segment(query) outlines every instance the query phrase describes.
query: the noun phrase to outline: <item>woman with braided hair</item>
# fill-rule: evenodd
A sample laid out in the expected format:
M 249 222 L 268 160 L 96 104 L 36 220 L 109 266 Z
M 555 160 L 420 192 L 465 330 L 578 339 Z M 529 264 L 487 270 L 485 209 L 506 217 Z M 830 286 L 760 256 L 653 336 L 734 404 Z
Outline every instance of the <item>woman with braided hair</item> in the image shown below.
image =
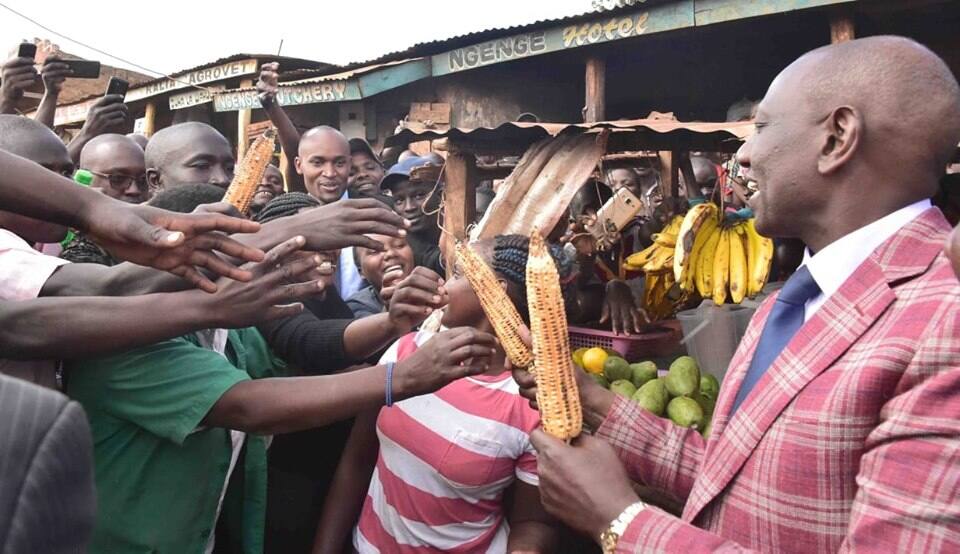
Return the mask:
M 421 323 L 433 310 L 443 305 L 445 296 L 439 276 L 424 268 L 418 268 L 397 283 L 387 311 L 357 319 L 335 290 L 333 276 L 340 258 L 339 251 L 325 252 L 301 252 L 294 256 L 319 256 L 321 264 L 308 278 L 323 282 L 325 293 L 304 301 L 305 310 L 295 316 L 262 324 L 258 328 L 276 354 L 308 374 L 328 374 L 374 362 L 386 347 Z M 350 420 L 318 428 L 276 436 L 269 451 L 268 464 L 268 491 L 265 542 L 266 552 L 304 552 L 309 550 L 323 503 L 342 450 L 350 431 Z M 321 206 L 314 197 L 303 193 L 293 192 L 278 196 L 267 203 L 254 218 L 262 224 Z
M 539 415 L 520 394 L 505 364 L 505 353 L 498 345 L 488 373 L 455 381 L 434 393 L 373 412 L 358 415 L 318 526 L 314 552 L 342 553 L 353 528 L 353 548 L 359 552 L 396 552 L 412 546 L 425 552 L 548 552 L 556 550 L 555 525 L 540 504 L 535 454 L 528 436 L 539 424 Z M 516 234 L 476 242 L 472 246 L 491 268 L 522 316 L 527 319 L 526 273 L 529 239 Z M 442 323 L 447 327 L 462 326 L 494 332 L 471 286 L 455 266 L 454 277 L 446 286 L 449 297 Z M 434 335 L 422 330 L 399 339 L 381 359 L 381 364 L 403 361 Z M 573 266 L 558 246 L 551 249 L 561 275 L 568 311 L 578 309 Z

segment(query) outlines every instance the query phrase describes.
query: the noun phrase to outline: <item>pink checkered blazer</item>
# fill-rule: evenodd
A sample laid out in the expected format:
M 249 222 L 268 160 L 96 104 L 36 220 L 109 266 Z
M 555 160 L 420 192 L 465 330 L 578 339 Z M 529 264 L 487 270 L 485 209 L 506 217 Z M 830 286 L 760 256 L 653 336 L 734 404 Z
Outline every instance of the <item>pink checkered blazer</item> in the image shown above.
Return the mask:
M 951 228 L 939 210 L 932 207 L 879 247 L 803 326 L 733 416 L 729 414 L 774 300 L 769 297 L 756 313 L 722 383 L 709 440 L 648 413 L 620 397 L 597 434 L 614 445 L 633 478 L 686 501 L 681 519 L 654 508 L 645 509 L 631 524 L 618 545 L 619 552 L 789 552 L 804 553 L 850 551 L 885 553 L 960 552 L 960 285 L 941 249 Z

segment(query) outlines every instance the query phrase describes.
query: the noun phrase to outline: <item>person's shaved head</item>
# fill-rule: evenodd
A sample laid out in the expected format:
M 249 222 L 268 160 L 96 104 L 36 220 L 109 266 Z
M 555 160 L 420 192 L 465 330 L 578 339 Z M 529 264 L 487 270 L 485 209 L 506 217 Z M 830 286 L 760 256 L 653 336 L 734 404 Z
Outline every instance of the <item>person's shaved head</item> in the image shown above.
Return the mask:
M 149 142 L 149 138 L 142 134 L 136 133 L 130 133 L 125 136 L 132 140 L 143 150 L 145 150 L 147 145 Z
M 2 114 L 0 118 L 0 149 L 27 159 L 67 178 L 72 178 L 74 166 L 64 143 L 48 128 L 35 120 L 17 115 Z M 66 233 L 66 227 L 6 212 L 0 211 L 0 227 L 7 229 L 19 235 L 29 242 L 51 243 L 60 241 Z
M 163 129 L 152 136 L 145 150 L 148 183 L 152 192 L 161 191 L 164 187 L 195 183 L 208 183 L 226 188 L 232 180 L 235 162 L 231 145 L 221 133 L 211 126 L 200 122 L 185 122 Z
M 902 37 L 878 36 L 823 47 L 805 54 L 777 76 L 756 111 L 756 131 L 737 155 L 747 178 L 757 183 L 758 191 L 750 200 L 758 230 L 767 236 L 801 238 L 814 252 L 848 233 L 909 204 L 932 196 L 960 137 L 960 87 L 946 64 L 935 54 L 918 43 Z
M 93 173 L 93 180 L 91 186 L 113 198 L 130 203 L 138 204 L 147 200 L 148 189 L 146 185 L 144 153 L 140 146 L 127 136 L 118 134 L 104 134 L 96 137 L 85 145 L 80 156 L 80 167 Z
M 70 178 L 73 174 L 74 167 L 64 143 L 47 127 L 33 119 L 21 116 L 4 114 L 0 116 L 0 149 L 28 159 L 50 170 Z
M 307 131 L 300 139 L 295 166 L 298 173 L 303 175 L 305 186 L 309 194 L 325 204 L 335 202 L 341 199 L 347 187 L 351 166 L 350 146 L 347 139 L 340 131 L 328 126 L 318 126 Z

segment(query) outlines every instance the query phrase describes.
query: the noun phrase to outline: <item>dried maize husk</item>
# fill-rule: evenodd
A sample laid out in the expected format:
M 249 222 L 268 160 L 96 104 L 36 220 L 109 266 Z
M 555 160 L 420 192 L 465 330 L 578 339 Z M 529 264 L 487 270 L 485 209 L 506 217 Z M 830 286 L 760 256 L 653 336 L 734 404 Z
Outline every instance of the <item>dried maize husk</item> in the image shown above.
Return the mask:
M 531 365 L 533 358 L 532 352 L 520 337 L 519 330 L 524 324 L 518 311 L 498 281 L 493 271 L 469 245 L 463 242 L 458 242 L 455 248 L 456 258 L 464 274 L 476 294 L 485 313 L 512 364 L 516 367 L 527 368 Z
M 582 427 L 582 410 L 570 352 L 568 330 L 558 272 L 543 237 L 535 230 L 531 236 L 526 271 L 527 300 L 530 313 L 531 331 L 534 359 L 534 373 L 537 383 L 537 401 L 544 431 L 562 440 L 569 440 L 580 434 Z
M 267 166 L 273 156 L 276 138 L 276 131 L 272 127 L 254 140 L 236 169 L 234 177 L 224 196 L 223 201 L 231 204 L 242 214 L 246 214 L 251 202 L 262 179 Z

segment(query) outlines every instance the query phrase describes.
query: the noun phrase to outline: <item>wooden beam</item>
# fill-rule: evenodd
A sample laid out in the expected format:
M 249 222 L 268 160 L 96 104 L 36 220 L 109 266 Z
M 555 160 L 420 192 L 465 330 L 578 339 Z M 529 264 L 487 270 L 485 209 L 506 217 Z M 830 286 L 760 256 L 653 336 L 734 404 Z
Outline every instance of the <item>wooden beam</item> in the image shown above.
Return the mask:
M 251 121 L 252 111 L 251 109 L 238 110 L 237 141 L 237 161 L 241 161 L 247 149 L 248 142 L 247 137 L 248 127 Z M 249 88 L 253 86 L 253 79 L 243 79 L 240 84 L 240 88 Z
M 291 192 L 290 186 L 292 182 L 290 173 L 292 170 L 292 164 L 290 164 L 285 150 L 281 148 L 278 167 L 280 169 L 284 182 L 284 190 L 287 192 Z
M 662 189 L 662 194 L 666 197 L 675 197 L 679 196 L 679 183 L 680 165 L 674 161 L 678 159 L 677 152 L 671 151 L 661 151 L 657 153 L 660 160 L 660 166 Z
M 443 219 L 443 226 L 448 233 L 443 233 L 442 240 L 448 278 L 452 271 L 455 240 L 467 239 L 467 229 L 474 222 L 476 213 L 476 194 L 477 176 L 475 156 L 471 153 L 458 150 L 452 150 L 447 157 L 444 168 L 444 193 L 445 201 Z
M 150 101 L 145 104 L 144 122 L 143 133 L 148 139 L 154 134 L 155 130 L 156 108 L 156 104 L 154 101 Z
M 847 10 L 839 10 L 831 13 L 830 20 L 831 44 L 849 41 L 855 38 L 854 18 L 851 12 Z
M 585 82 L 585 95 L 584 122 L 589 123 L 602 121 L 606 118 L 605 109 L 605 59 L 597 57 L 589 57 L 586 63 Z

